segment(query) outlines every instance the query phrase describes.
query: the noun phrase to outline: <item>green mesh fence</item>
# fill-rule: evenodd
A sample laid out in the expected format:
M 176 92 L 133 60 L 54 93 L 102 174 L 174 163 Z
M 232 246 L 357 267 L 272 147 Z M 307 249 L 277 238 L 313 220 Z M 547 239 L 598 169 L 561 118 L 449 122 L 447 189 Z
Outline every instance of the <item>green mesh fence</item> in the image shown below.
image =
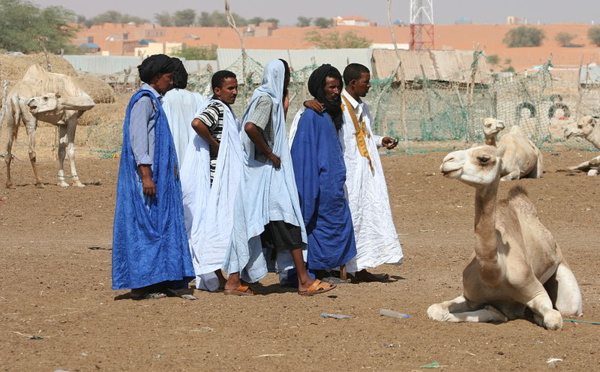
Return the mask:
M 594 146 L 582 139 L 564 139 L 563 134 L 565 126 L 583 115 L 600 115 L 600 88 L 582 88 L 579 84 L 579 72 L 577 67 L 553 66 L 549 63 L 532 70 L 515 74 L 498 74 L 487 84 L 468 83 L 460 82 L 459 76 L 475 76 L 478 58 L 486 58 L 482 52 L 475 52 L 472 67 L 464 71 L 456 71 L 454 75 L 445 77 L 441 80 L 432 80 L 427 76 L 421 76 L 402 84 L 392 78 L 371 80 L 372 87 L 365 100 L 370 106 L 374 119 L 374 133 L 401 138 L 401 148 L 408 152 L 423 148 L 423 141 L 457 142 L 472 143 L 483 142 L 482 118 L 494 117 L 504 121 L 506 128 L 500 135 L 507 133 L 512 126 L 520 125 L 531 139 L 543 150 L 552 150 L 557 143 L 570 147 L 585 150 L 596 150 Z M 263 66 L 252 58 L 240 56 L 232 65 L 224 68 L 236 72 L 240 84 L 239 95 L 233 109 L 240 118 L 254 90 L 262 81 Z M 90 147 L 102 157 L 112 156 L 120 145 L 120 125 L 108 126 L 91 126 L 86 129 Z M 290 107 L 287 119 L 289 125 L 304 101 L 311 98 L 306 85 L 310 73 L 319 66 L 314 65 L 292 71 L 290 87 Z M 188 89 L 209 96 L 212 72 L 189 75 Z

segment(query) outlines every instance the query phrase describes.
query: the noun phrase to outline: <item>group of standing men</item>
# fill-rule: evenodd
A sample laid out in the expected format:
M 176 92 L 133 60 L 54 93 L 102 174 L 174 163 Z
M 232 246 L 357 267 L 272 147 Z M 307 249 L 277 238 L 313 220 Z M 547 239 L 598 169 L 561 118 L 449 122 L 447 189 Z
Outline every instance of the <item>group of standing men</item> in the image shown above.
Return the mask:
M 193 107 L 194 118 L 181 114 L 177 119 L 167 119 L 161 98 L 171 87 L 185 89 L 185 84 L 176 82 L 185 71 L 179 60 L 163 55 L 148 57 L 138 68 L 144 85 L 132 98 L 126 113 L 122 155 L 118 180 L 113 243 L 113 289 L 131 289 L 130 296 L 135 299 L 164 298 L 169 289 L 181 288 L 195 276 L 196 288 L 242 296 L 255 295 L 249 284 L 264 278 L 273 263 L 277 271 L 284 273 L 286 282 L 297 286 L 300 296 L 329 292 L 336 285 L 323 278 L 335 270 L 346 271 L 359 282 L 381 279 L 365 270 L 385 263 L 398 264 L 402 262 L 402 250 L 393 223 L 386 185 L 377 147 L 395 148 L 396 143 L 392 138 L 375 136 L 371 130 L 371 114 L 362 99 L 370 88 L 370 72 L 364 65 L 350 64 L 342 74 L 330 65 L 322 65 L 311 74 L 307 86 L 312 97 L 296 115 L 288 137 L 285 121 L 289 104 L 290 68 L 284 60 L 273 60 L 265 66 L 262 84 L 255 91 L 240 122 L 230 107 L 236 101 L 238 84 L 235 74 L 229 71 L 217 71 L 212 78 L 213 97 Z M 176 100 L 165 111 L 175 111 Z

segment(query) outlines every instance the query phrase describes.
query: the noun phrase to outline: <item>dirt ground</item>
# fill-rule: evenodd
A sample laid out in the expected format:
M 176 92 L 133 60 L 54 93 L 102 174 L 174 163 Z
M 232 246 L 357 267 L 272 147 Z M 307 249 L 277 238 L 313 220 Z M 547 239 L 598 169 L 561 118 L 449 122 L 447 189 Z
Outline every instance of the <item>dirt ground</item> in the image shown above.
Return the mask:
M 524 319 L 501 324 L 447 324 L 426 319 L 427 306 L 461 294 L 461 273 L 473 250 L 473 188 L 441 176 L 437 168 L 447 151 L 440 149 L 411 155 L 401 154 L 383 157 L 395 221 L 406 258 L 402 266 L 382 266 L 372 271 L 392 275 L 389 283 L 342 284 L 328 295 L 305 297 L 278 285 L 275 274 L 269 274 L 257 288 L 260 296 L 238 297 L 195 291 L 196 302 L 176 297 L 136 302 L 125 298 L 126 291 L 111 290 L 111 248 L 115 187 L 119 159 L 100 159 L 79 155 L 78 170 L 86 189 L 55 187 L 56 163 L 48 156 L 39 156 L 41 173 L 48 183 L 45 189 L 35 189 L 28 161 L 17 161 L 13 167 L 16 190 L 0 189 L 0 247 L 2 254 L 0 277 L 0 371 L 222 371 L 226 370 L 263 371 L 338 371 L 342 370 L 417 371 L 436 363 L 445 371 L 541 371 L 549 369 L 548 358 L 560 358 L 553 366 L 563 371 L 592 371 L 598 367 L 600 336 L 598 325 L 566 322 L 561 331 L 548 331 Z M 557 239 L 581 286 L 584 299 L 584 316 L 578 320 L 600 321 L 600 293 L 597 232 L 593 232 L 600 220 L 598 183 L 600 178 L 557 171 L 593 157 L 597 153 L 568 149 L 544 153 L 546 173 L 542 179 L 501 183 L 500 196 L 504 196 L 512 185 L 525 186 L 542 219 Z M 409 314 L 411 318 L 399 319 L 378 315 L 381 308 Z M 344 320 L 320 317 L 323 312 L 351 316 Z

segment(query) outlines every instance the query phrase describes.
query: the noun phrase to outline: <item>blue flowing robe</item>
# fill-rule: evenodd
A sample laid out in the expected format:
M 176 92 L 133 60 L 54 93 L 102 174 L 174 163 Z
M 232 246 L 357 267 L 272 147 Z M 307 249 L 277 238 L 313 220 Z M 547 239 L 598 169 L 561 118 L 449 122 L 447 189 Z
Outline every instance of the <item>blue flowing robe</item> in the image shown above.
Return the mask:
M 328 270 L 341 266 L 353 258 L 356 254 L 356 248 L 352 220 L 344 189 L 346 174 L 342 151 L 334 125 L 329 115 L 317 113 L 307 108 L 300 118 L 295 136 L 292 144 L 291 153 L 302 213 L 306 229 L 308 241 L 307 254 L 307 267 L 312 270 Z
M 185 229 L 181 188 L 176 151 L 166 116 L 157 98 L 149 90 L 140 90 L 133 95 L 127 109 L 123 131 L 123 141 L 117 188 L 117 197 L 113 233 L 112 268 L 113 290 L 139 288 L 167 281 L 180 281 L 188 277 L 195 277 Z M 153 165 L 153 180 L 156 186 L 156 197 L 150 198 L 143 195 L 142 184 L 137 177 L 137 167 L 132 150 L 129 136 L 131 108 L 144 95 L 151 98 L 156 109 L 155 142 Z

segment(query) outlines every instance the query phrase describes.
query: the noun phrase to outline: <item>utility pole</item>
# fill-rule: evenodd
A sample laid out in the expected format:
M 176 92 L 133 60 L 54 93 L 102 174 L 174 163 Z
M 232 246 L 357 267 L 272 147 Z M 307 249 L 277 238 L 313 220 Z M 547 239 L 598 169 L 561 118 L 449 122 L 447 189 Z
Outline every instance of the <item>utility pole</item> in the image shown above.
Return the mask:
M 410 50 L 429 50 L 434 49 L 434 29 L 433 6 L 433 0 L 411 0 L 410 19 Z

